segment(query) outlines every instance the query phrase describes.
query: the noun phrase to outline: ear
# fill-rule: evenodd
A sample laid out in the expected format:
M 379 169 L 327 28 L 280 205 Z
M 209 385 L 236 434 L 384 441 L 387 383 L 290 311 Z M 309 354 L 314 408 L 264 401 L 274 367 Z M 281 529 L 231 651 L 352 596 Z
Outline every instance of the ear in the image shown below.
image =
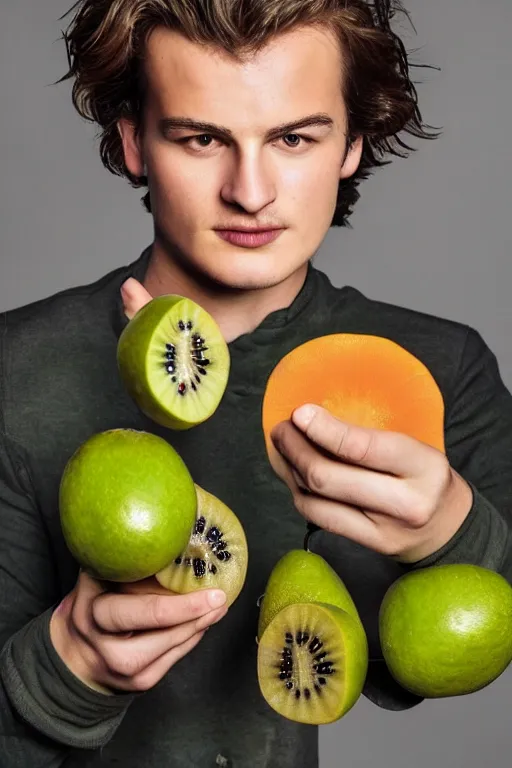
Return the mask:
M 363 145 L 363 136 L 358 136 L 351 144 L 340 172 L 340 179 L 349 178 L 356 172 L 361 160 Z
M 121 138 L 123 148 L 124 158 L 126 166 L 132 175 L 139 177 L 145 175 L 145 168 L 140 138 L 136 132 L 136 127 L 134 123 L 125 118 L 121 118 L 116 125 Z

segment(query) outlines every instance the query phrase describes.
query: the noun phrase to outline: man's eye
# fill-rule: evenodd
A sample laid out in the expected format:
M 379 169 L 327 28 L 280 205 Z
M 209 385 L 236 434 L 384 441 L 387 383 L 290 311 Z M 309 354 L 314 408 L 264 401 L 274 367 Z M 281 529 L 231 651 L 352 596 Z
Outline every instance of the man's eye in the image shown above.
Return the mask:
M 207 149 L 216 138 L 209 134 L 201 134 L 183 138 L 178 142 L 188 145 L 196 141 L 200 149 Z M 286 142 L 288 147 L 291 148 L 299 147 L 302 142 L 309 144 L 314 143 L 315 140 L 308 137 L 293 133 L 290 133 L 283 136 L 278 140 L 288 140 L 291 136 L 292 142 L 290 143 Z
M 281 138 L 288 139 L 293 136 L 294 140 L 291 144 L 291 148 L 299 146 L 301 142 L 312 143 L 313 139 L 293 133 L 291 133 Z
M 204 148 L 210 145 L 211 140 L 215 137 L 208 134 L 202 134 L 185 138 L 183 142 L 188 143 L 193 141 L 197 141 L 200 147 Z M 204 139 L 208 140 L 206 144 L 201 140 L 205 140 Z

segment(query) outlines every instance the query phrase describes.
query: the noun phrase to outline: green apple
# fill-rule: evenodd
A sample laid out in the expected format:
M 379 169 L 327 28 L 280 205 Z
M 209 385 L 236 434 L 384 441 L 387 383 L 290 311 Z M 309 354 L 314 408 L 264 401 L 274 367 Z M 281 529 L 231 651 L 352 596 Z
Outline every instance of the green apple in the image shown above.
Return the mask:
M 61 526 L 67 546 L 82 568 L 97 578 L 120 582 L 136 581 L 155 574 L 176 557 L 186 546 L 195 523 L 197 496 L 194 482 L 183 460 L 166 440 L 150 433 L 131 429 L 112 429 L 92 436 L 80 446 L 67 463 L 60 482 L 59 503 Z
M 403 687 L 420 696 L 430 698 L 464 695 L 481 689 L 500 676 L 512 660 L 512 588 L 504 577 L 489 569 L 469 564 L 454 564 L 435 566 L 407 573 L 391 585 L 382 602 L 379 615 L 379 627 L 383 656 L 391 673 Z

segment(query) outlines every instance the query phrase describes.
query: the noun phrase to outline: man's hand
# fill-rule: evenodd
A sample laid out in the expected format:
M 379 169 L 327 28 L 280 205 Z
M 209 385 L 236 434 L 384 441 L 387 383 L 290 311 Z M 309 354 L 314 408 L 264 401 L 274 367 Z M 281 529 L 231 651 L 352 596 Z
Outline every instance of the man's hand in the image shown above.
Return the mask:
M 227 612 L 225 594 L 220 590 L 207 589 L 179 595 L 156 589 L 123 589 L 122 593 L 107 591 L 106 585 L 80 571 L 76 586 L 55 609 L 50 622 L 50 636 L 56 651 L 69 669 L 88 686 L 105 694 L 121 691 L 130 692 L 145 691 L 157 684 L 164 675 L 199 643 L 208 628 L 222 619 Z
M 308 520 L 329 531 L 349 538 L 367 547 L 405 563 L 415 562 L 435 552 L 451 539 L 468 515 L 473 501 L 471 487 L 450 465 L 445 454 L 405 434 L 356 426 L 340 421 L 320 406 L 305 406 L 294 411 L 291 420 L 282 422 L 273 429 L 271 436 L 278 453 L 273 461 L 275 471 L 291 490 L 296 508 Z
M 200 590 L 186 595 L 175 595 L 160 587 L 155 580 L 148 579 L 133 585 L 117 585 L 115 593 L 81 570 L 76 585 L 53 612 L 50 624 L 50 636 L 56 651 L 71 671 L 88 686 L 105 694 L 121 691 L 129 692 L 146 690 L 154 686 L 172 667 L 198 644 L 207 629 L 221 619 L 227 612 L 224 593 L 219 590 Z M 142 284 L 130 277 L 121 287 L 124 311 L 129 320 L 153 298 Z

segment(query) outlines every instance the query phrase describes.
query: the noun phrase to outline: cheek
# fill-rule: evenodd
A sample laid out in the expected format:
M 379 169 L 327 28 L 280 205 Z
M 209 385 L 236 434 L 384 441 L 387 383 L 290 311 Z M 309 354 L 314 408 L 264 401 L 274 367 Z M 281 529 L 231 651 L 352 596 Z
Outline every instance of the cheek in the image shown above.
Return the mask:
M 318 231 L 323 231 L 330 223 L 336 204 L 339 182 L 338 159 L 316 153 L 312 158 L 294 170 L 283 171 L 284 185 L 287 191 L 287 195 L 296 210 L 307 210 L 310 214 L 303 223 L 315 238 Z
M 195 220 L 199 212 L 204 211 L 208 201 L 211 197 L 208 188 L 208 176 L 201 167 L 199 163 L 184 163 L 183 158 L 179 158 L 171 151 L 165 149 L 161 151 L 153 151 L 150 156 L 149 162 L 152 169 L 150 189 L 153 205 L 153 214 L 165 213 L 166 217 L 180 218 L 180 223 Z

